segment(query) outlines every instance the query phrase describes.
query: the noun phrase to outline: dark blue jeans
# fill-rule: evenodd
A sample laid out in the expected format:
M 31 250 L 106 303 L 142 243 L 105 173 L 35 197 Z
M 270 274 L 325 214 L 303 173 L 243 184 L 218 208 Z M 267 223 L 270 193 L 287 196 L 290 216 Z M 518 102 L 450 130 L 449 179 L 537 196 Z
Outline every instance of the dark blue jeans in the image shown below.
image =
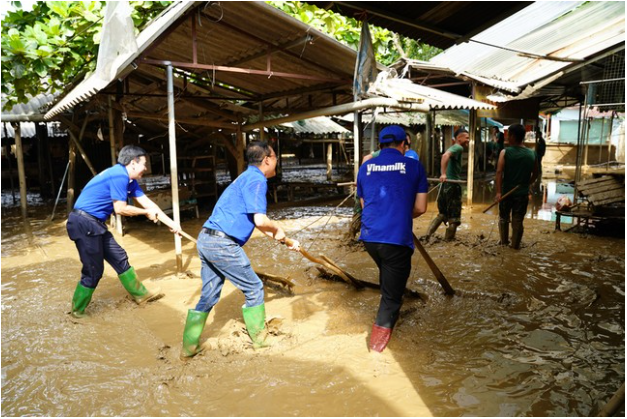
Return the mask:
M 263 284 L 252 268 L 250 261 L 240 245 L 228 238 L 213 236 L 201 232 L 198 237 L 197 248 L 201 263 L 202 290 L 200 299 L 195 309 L 204 312 L 209 312 L 219 301 L 225 278 L 229 279 L 234 285 L 244 293 L 246 300 L 246 307 L 253 307 L 264 303 L 264 291 Z
M 379 309 L 375 323 L 379 326 L 389 328 L 393 328 L 398 318 L 402 303 L 402 299 L 411 270 L 411 258 L 414 250 L 406 246 L 369 242 L 364 242 L 366 248 L 369 254 L 378 266 L 380 272 L 379 277 L 381 288 L 381 297 Z
M 106 260 L 111 265 L 118 275 L 127 271 L 130 267 L 127 253 L 115 240 L 104 223 L 88 216 L 78 214 L 73 212 L 69 215 L 66 228 L 70 239 L 74 242 L 77 248 L 82 265 L 81 276 L 81 283 L 84 287 L 91 288 L 96 288 L 104 272 L 104 262 Z

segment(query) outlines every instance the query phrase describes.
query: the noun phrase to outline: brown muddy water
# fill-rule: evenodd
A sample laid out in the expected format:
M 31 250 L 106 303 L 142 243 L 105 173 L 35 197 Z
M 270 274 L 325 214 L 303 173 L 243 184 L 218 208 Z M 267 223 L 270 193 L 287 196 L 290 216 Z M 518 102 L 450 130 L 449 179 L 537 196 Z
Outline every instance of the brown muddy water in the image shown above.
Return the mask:
M 118 240 L 128 252 L 133 266 L 149 287 L 161 286 L 167 297 L 139 308 L 128 298 L 109 266 L 87 310 L 90 317 L 79 321 L 68 316 L 73 291 L 81 270 L 74 244 L 66 237 L 63 214 L 50 223 L 43 208 L 31 211 L 31 220 L 25 227 L 17 210 L 2 211 L 2 416 L 430 416 L 586 416 L 607 400 L 624 382 L 625 282 L 625 240 L 554 232 L 552 222 L 527 218 L 521 251 L 497 247 L 496 215 L 483 215 L 480 206 L 465 212 L 456 243 L 441 242 L 443 227 L 425 247 L 459 294 L 451 298 L 443 297 L 440 287 L 416 251 L 409 286 L 422 294 L 423 300 L 407 299 L 390 344 L 382 354 L 368 352 L 367 341 L 380 298 L 376 290 L 355 290 L 342 283 L 321 280 L 311 262 L 256 233 L 245 248 L 256 270 L 291 278 L 297 284 L 292 295 L 268 285 L 266 303 L 273 341 L 272 347 L 254 352 L 245 334 L 241 313 L 244 297 L 228 283 L 204 330 L 205 352 L 185 364 L 178 359 L 186 309 L 194 307 L 200 292 L 200 266 L 194 245 L 183 238 L 183 260 L 187 275 L 176 277 L 172 235 L 165 228 L 140 219 L 128 223 L 128 233 Z M 340 208 L 332 218 L 324 217 L 333 207 L 301 207 L 269 211 L 312 254 L 325 254 L 359 279 L 377 282 L 377 269 L 365 251 L 342 238 L 350 220 L 350 208 Z M 414 222 L 415 233 L 422 235 L 434 213 L 432 204 L 429 212 Z M 201 220 L 184 220 L 183 228 L 195 237 L 206 215 Z

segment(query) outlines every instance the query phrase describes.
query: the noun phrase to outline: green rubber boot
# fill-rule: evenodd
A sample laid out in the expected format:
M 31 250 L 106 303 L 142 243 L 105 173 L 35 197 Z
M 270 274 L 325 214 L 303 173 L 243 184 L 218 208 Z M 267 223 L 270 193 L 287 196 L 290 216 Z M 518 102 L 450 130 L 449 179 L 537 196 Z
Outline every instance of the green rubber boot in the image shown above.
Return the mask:
M 210 312 L 205 312 L 189 309 L 188 312 L 183 335 L 183 341 L 182 345 L 181 358 L 187 358 L 192 357 L 201 351 L 199 344 L 199 340 Z
M 524 228 L 523 227 L 523 222 L 521 221 L 512 221 L 512 236 L 511 247 L 516 250 L 520 249 Z
M 438 214 L 431 222 L 427 230 L 426 234 L 426 238 L 430 238 L 435 232 L 440 225 L 446 220 L 445 216 L 441 214 Z
M 455 239 L 457 227 L 458 227 L 458 224 L 454 223 L 449 223 L 449 225 L 446 230 L 445 233 L 445 241 L 451 241 Z
M 500 243 L 501 246 L 507 246 L 509 243 L 509 222 L 503 220 L 499 220 L 498 227 L 499 227 Z
M 87 306 L 90 302 L 95 289 L 82 286 L 80 282 L 77 285 L 72 301 L 72 309 L 71 313 L 73 317 L 80 318 L 87 316 L 84 312 Z
M 253 348 L 259 348 L 268 346 L 265 342 L 267 335 L 267 331 L 265 325 L 265 302 L 255 307 L 247 307 L 243 306 L 242 310 L 245 324 L 249 334 L 253 342 Z
M 147 290 L 143 284 L 137 280 L 137 276 L 132 266 L 128 270 L 118 276 L 123 286 L 132 297 L 137 304 L 141 304 L 145 302 L 152 301 L 162 298 L 165 295 L 160 292 L 160 288 L 152 292 Z

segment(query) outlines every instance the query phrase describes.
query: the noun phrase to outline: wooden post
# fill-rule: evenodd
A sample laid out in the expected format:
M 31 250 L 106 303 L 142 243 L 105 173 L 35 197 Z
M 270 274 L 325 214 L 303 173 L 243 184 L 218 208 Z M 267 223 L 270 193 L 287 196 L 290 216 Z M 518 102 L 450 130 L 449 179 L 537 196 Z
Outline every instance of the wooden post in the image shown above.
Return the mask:
M 67 199 L 67 213 L 69 214 L 73 209 L 74 204 L 75 188 L 75 169 L 76 151 L 76 147 L 74 142 L 70 142 L 69 147 L 69 165 L 68 176 Z
M 354 139 L 354 179 L 356 183 L 357 177 L 359 169 L 361 162 L 360 152 L 361 130 L 361 112 L 355 112 L 354 117 L 354 129 L 353 133 Z
M 433 145 L 432 124 L 433 125 L 432 115 L 429 111 L 425 115 L 425 129 L 424 134 L 425 146 L 425 156 L 423 161 L 428 175 L 437 175 L 439 178 L 439 170 L 436 171 L 433 164 L 435 157 L 435 148 Z
M 111 96 L 107 96 L 108 103 L 109 137 L 110 145 L 111 163 L 113 167 L 117 163 L 116 150 L 115 128 Z M 123 235 L 122 220 L 121 215 L 115 214 L 115 225 L 116 231 L 119 235 Z M 70 179 L 72 179 L 72 175 L 70 174 Z M 74 171 L 71 169 L 71 173 Z M 69 186 L 68 189 L 69 192 Z
M 173 84 L 173 72 L 172 65 L 167 64 L 167 90 L 169 142 L 170 160 L 170 172 L 172 196 L 173 219 L 176 224 L 180 226 L 180 213 L 179 204 L 178 181 L 177 158 L 174 99 Z M 183 271 L 181 238 L 178 234 L 174 234 L 175 247 L 177 271 L 180 275 Z
M 9 172 L 9 177 L 11 188 L 12 197 L 13 205 L 15 205 L 16 201 L 15 194 L 15 190 L 13 176 L 13 169 L 10 155 L 11 153 L 11 147 L 10 143 L 7 147 L 6 152 L 7 161 Z M 5 138 L 9 139 L 8 138 L 8 132 L 6 127 L 6 123 L 7 122 L 3 123 L 3 127 L 5 134 Z
M 326 174 L 327 176 L 327 180 L 330 181 L 332 180 L 332 159 L 333 155 L 332 150 L 332 143 L 328 143 L 327 146 L 327 157 L 326 155 L 327 170 Z
M 245 161 L 244 155 L 246 147 L 246 141 L 245 134 L 242 130 L 242 126 L 243 122 L 241 116 L 238 116 L 238 125 L 236 135 L 236 146 L 237 156 L 236 154 L 237 173 L 238 177 L 244 171 Z
M 259 120 L 260 122 L 264 120 L 263 108 L 263 104 L 261 102 L 259 105 Z M 263 125 L 262 127 L 258 128 L 260 129 L 259 134 L 259 141 L 265 141 L 265 133 Z
M 46 154 L 47 160 L 47 169 L 49 173 L 50 185 L 51 196 L 54 196 L 56 189 L 56 184 L 54 176 L 54 169 L 52 161 L 52 154 L 50 151 L 50 139 L 47 133 L 47 127 L 46 130 L 46 134 L 45 149 L 47 150 Z
M 14 125 L 15 136 L 16 152 L 18 171 L 18 175 L 20 191 L 20 197 L 21 201 L 20 204 L 22 213 L 22 217 L 25 219 L 27 218 L 27 196 L 26 183 L 24 163 L 23 156 L 23 150 L 21 138 L 21 125 L 19 122 Z
M 375 135 L 376 121 L 375 117 L 376 113 L 376 108 L 372 108 L 372 117 L 371 124 L 370 129 L 371 127 L 370 144 L 370 153 L 372 153 L 376 151 L 375 140 Z
M 38 150 L 37 154 L 38 174 L 38 178 L 40 190 L 40 194 L 42 198 L 48 198 L 48 190 L 43 186 L 46 184 L 45 155 L 46 154 L 45 147 L 45 138 L 47 135 L 47 129 L 46 124 L 35 123 L 36 130 L 37 148 Z
M 467 208 L 472 209 L 473 197 L 474 173 L 475 144 L 476 135 L 477 129 L 477 111 L 474 109 L 470 109 L 469 112 L 470 138 L 468 150 L 468 157 L 467 180 Z
M 480 126 L 481 126 L 480 132 L 483 149 L 483 170 L 484 178 L 488 177 L 487 176 L 487 158 L 488 160 L 487 151 L 487 137 L 484 141 L 483 134 L 484 130 L 483 128 L 488 126 L 487 119 L 485 118 L 481 118 L 481 122 Z M 484 124 L 485 121 L 485 126 Z M 485 192 L 485 187 L 484 190 Z
M 86 153 L 83 148 L 80 142 L 80 140 L 75 137 L 74 133 L 70 130 L 69 129 L 69 134 L 72 141 L 75 145 L 84 161 L 88 167 L 94 177 L 98 174 L 97 173 Z

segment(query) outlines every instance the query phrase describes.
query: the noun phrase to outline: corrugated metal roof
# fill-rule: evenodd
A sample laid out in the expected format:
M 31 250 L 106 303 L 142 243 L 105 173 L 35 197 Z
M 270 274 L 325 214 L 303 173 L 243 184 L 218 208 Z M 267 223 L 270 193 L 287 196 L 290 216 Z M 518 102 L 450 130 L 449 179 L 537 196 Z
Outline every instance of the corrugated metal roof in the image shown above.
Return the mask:
M 55 115 L 74 106 L 97 93 L 109 84 L 124 70 L 128 67 L 137 56 L 142 52 L 162 33 L 175 21 L 188 10 L 196 4 L 193 2 L 176 2 L 167 9 L 150 23 L 137 37 L 138 51 L 128 57 L 124 60 L 120 60 L 116 69 L 111 71 L 117 75 L 112 78 L 101 79 L 99 74 L 94 73 L 85 79 L 71 91 L 45 115 L 45 119 L 50 119 Z
M 4 107 L 7 101 L 3 97 L 2 102 L 2 120 L 6 122 L 11 118 L 12 122 L 18 120 L 24 121 L 41 120 L 43 119 L 43 114 L 49 105 L 54 101 L 58 94 L 41 93 L 32 98 L 26 104 L 18 104 L 14 106 L 9 110 L 4 111 Z
M 384 95 L 400 101 L 413 101 L 418 100 L 422 101 L 432 109 L 496 109 L 494 105 L 478 101 L 433 88 L 412 83 L 411 81 L 406 79 L 388 78 L 380 77 L 369 92 L 372 93 Z
M 327 117 L 317 117 L 313 118 L 281 124 L 283 126 L 292 128 L 296 133 L 311 134 L 349 133 L 351 132 Z
M 367 20 L 369 24 L 385 28 L 408 37 L 439 48 L 447 48 L 466 39 L 497 22 L 513 14 L 532 3 L 533 2 L 505 1 L 492 2 L 481 1 L 329 1 L 306 1 L 320 8 L 329 9 L 348 17 Z
M 426 124 L 427 115 L 425 113 L 409 112 L 381 112 L 376 114 L 375 123 L 381 125 L 399 125 L 403 126 L 422 125 Z M 454 126 L 467 126 L 469 123 L 469 110 L 443 110 L 435 112 L 435 125 Z M 362 121 L 369 124 L 372 119 L 372 114 L 364 113 L 362 116 Z M 352 123 L 354 120 L 354 114 L 348 114 L 339 118 Z M 502 127 L 503 125 L 495 121 L 490 118 L 486 118 L 488 125 Z
M 198 64 L 238 68 L 238 71 L 214 70 L 173 65 L 178 71 L 174 86 L 178 88 L 176 119 L 222 119 L 207 110 L 213 106 L 219 111 L 234 111 L 245 115 L 259 112 L 258 104 L 262 102 L 264 115 L 293 112 L 351 101 L 350 86 L 357 52 L 326 35 L 263 2 L 187 2 L 175 4 L 138 36 L 138 51 L 118 67 L 116 78 L 125 77 L 131 69 L 131 63 L 139 66 L 126 77 L 128 89 L 123 103 L 130 113 L 161 114 L 165 104 L 165 73 L 155 61 L 168 61 L 191 64 L 192 60 L 193 25 L 196 31 Z M 86 79 L 66 96 L 46 117 L 50 117 L 81 102 L 111 84 L 114 80 L 100 80 L 93 76 Z M 276 75 L 248 73 L 266 71 L 269 65 Z M 280 72 L 306 76 L 304 77 L 281 77 Z M 201 96 L 192 104 L 184 96 Z M 196 80 L 183 80 L 185 75 L 195 75 Z M 234 102 L 235 97 L 241 99 L 244 104 Z M 145 94 L 133 97 L 135 92 Z
M 537 2 L 491 28 L 472 38 L 471 42 L 454 46 L 432 59 L 432 63 L 450 68 L 459 74 L 464 74 L 476 78 L 482 78 L 488 84 L 502 87 L 502 83 L 509 83 L 508 90 L 518 92 L 528 84 L 541 80 L 569 66 L 584 60 L 611 47 L 625 42 L 625 2 Z M 509 50 L 491 47 L 480 43 L 498 45 Z

